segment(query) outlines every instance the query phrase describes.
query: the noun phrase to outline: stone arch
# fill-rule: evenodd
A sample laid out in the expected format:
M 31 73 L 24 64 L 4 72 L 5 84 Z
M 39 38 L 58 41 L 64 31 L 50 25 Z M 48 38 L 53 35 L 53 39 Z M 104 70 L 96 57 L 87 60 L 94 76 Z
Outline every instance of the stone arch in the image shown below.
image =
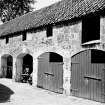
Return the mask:
M 27 53 L 22 53 L 18 55 L 16 61 L 16 81 L 20 81 L 19 82 L 24 80 L 23 77 L 23 75 L 27 72 L 30 76 L 32 74 L 33 70 L 33 56 Z M 25 80 L 24 82 L 26 82 Z
M 55 62 L 58 61 L 59 63 L 59 61 L 63 62 L 63 56 L 60 54 L 56 52 L 48 51 L 46 52 L 42 53 L 38 56 L 38 60 L 39 59 L 41 55 L 43 58 L 44 55 L 50 53 L 48 54 L 52 56 L 50 57 L 54 59 L 55 56 L 60 58 L 57 59 L 56 57 Z
M 51 51 L 53 50 L 43 51 L 44 50 L 40 51 L 34 53 L 35 57 L 36 58 L 37 58 L 41 55 L 47 52 L 57 53 L 58 54 L 63 57 L 65 56 L 64 53 L 58 50 L 59 51 Z
M 13 79 L 12 78 L 13 70 L 13 57 L 9 54 L 5 54 L 1 56 L 1 65 L 2 77 L 9 78 Z
M 79 53 L 83 52 L 87 50 L 96 50 L 103 51 L 105 50 L 94 48 L 85 48 L 87 49 L 82 49 L 78 51 L 74 52 L 70 55 L 71 57 Z
M 54 52 L 46 52 L 42 54 L 38 57 L 38 71 L 37 82 L 37 86 L 42 88 L 47 89 L 54 92 L 63 93 L 63 57 L 60 55 Z

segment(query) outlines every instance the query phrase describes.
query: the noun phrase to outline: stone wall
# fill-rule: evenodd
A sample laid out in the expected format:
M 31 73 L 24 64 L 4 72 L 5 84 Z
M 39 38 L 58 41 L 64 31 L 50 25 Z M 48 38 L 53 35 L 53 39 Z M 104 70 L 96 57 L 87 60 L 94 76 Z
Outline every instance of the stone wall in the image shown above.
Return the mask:
M 100 22 L 100 35 L 101 45 L 101 49 L 105 51 L 105 17 L 101 17 Z
M 93 48 L 97 49 L 101 49 L 102 50 L 105 46 L 104 47 L 105 37 L 105 31 L 104 33 L 105 26 L 104 21 L 105 23 L 105 19 L 101 18 L 101 24 L 100 22 L 101 29 L 100 34 L 101 32 L 101 39 L 102 43 L 97 43 L 90 45 L 83 46 L 81 45 L 82 27 L 82 22 L 80 21 L 75 23 L 71 25 L 66 25 L 54 26 L 53 29 L 53 36 L 47 38 L 46 35 L 46 31 L 45 29 L 36 31 L 37 32 L 28 32 L 27 35 L 27 40 L 23 41 L 22 40 L 22 35 L 16 36 L 9 38 L 9 43 L 7 44 L 5 44 L 5 39 L 1 40 L 0 43 L 0 57 L 1 57 L 5 54 L 9 54 L 12 55 L 13 59 L 13 78 L 15 81 L 16 77 L 16 63 L 17 57 L 21 54 L 29 54 L 33 56 L 33 86 L 36 86 L 37 84 L 38 60 L 37 58 L 43 53 L 48 52 L 54 52 L 60 54 L 63 58 L 64 65 L 63 66 L 63 83 L 64 93 L 66 94 L 70 94 L 70 79 L 71 71 L 70 73 L 71 61 L 71 56 L 85 49 Z M 0 63 L 1 65 L 1 62 Z M 0 60 L 1 61 L 1 59 Z
M 69 94 L 70 94 L 70 74 L 71 58 L 71 54 L 75 53 L 79 51 L 80 51 L 81 47 L 81 22 L 79 22 L 73 25 L 58 26 L 54 26 L 53 29 L 53 36 L 47 38 L 46 35 L 46 31 L 45 29 L 41 30 L 39 30 L 36 32 L 28 32 L 27 35 L 27 40 L 23 41 L 22 40 L 22 35 L 11 37 L 9 39 L 9 43 L 7 44 L 4 43 L 5 39 L 1 41 L 0 52 L 1 50 L 0 56 L 2 57 L 5 53 L 8 54 L 12 55 L 13 59 L 13 79 L 16 80 L 17 80 L 17 76 L 16 65 L 17 57 L 21 54 L 29 54 L 33 56 L 33 86 L 36 86 L 37 84 L 37 78 L 38 62 L 37 58 L 43 53 L 48 52 L 54 52 L 60 54 L 63 58 L 64 65 L 63 66 L 63 83 L 64 93 Z M 18 73 L 19 75 L 19 72 Z

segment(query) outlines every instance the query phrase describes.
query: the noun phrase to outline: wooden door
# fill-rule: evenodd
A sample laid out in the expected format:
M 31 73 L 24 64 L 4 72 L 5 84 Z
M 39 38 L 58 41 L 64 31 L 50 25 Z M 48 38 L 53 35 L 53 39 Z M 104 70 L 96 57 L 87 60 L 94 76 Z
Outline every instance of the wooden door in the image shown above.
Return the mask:
M 38 79 L 37 83 L 38 87 L 45 88 L 43 89 L 48 89 L 48 90 L 60 93 L 64 92 L 63 91 L 63 65 L 62 61 L 60 62 L 55 62 L 58 60 L 54 59 L 56 58 L 56 56 L 54 57 L 53 55 L 53 58 L 51 58 L 52 54 L 51 56 L 51 52 L 47 53 L 45 53 L 41 55 L 38 59 Z M 52 59 L 55 58 L 53 59 L 55 60 L 50 60 Z
M 7 73 L 6 77 L 8 78 L 12 78 L 12 70 L 13 70 L 12 66 L 7 66 Z
M 51 62 L 50 64 L 51 72 L 52 70 L 51 74 L 50 79 L 51 77 L 51 87 L 50 87 L 52 91 L 59 93 L 63 93 L 63 63 L 61 62 Z
M 87 80 L 84 80 L 85 73 L 89 66 L 87 65 L 87 61 L 88 63 L 90 59 L 89 54 L 91 52 L 85 51 L 80 53 L 79 53 L 75 55 L 71 58 L 71 91 L 72 95 L 80 97 L 88 97 L 88 96 L 85 85 L 83 84 L 87 83 Z
M 105 60 L 104 54 L 101 54 L 103 53 L 97 50 L 86 50 L 84 51 L 79 53 L 73 56 L 71 62 L 72 60 L 71 71 L 71 92 L 73 96 L 82 97 L 97 101 L 104 102 L 105 100 L 104 94 L 105 88 L 104 83 L 105 85 L 104 80 L 105 82 L 104 78 L 105 76 L 104 74 L 105 62 L 104 58 Z M 104 56 L 100 56 L 100 54 L 102 55 Z M 94 52 L 94 53 L 91 52 L 95 51 Z M 98 54 L 95 53 L 99 52 L 98 53 Z
M 47 86 L 47 76 L 46 72 L 48 71 L 48 64 L 49 54 L 47 53 L 43 54 L 38 58 L 38 75 L 37 86 L 42 88 L 46 88 Z

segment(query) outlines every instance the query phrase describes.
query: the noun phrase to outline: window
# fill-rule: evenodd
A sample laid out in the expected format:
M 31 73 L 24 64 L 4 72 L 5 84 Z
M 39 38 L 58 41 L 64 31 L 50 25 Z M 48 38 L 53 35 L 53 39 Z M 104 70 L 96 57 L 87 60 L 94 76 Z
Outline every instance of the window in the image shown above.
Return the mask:
M 96 15 L 95 16 L 91 15 L 93 16 L 88 16 L 83 18 L 82 23 L 82 43 L 85 43 L 90 41 L 99 40 L 100 38 L 100 16 Z
M 23 38 L 22 39 L 23 41 L 26 40 L 27 37 L 26 32 L 23 32 Z
M 47 26 L 47 37 L 48 37 L 52 36 L 53 32 L 52 30 L 52 26 L 48 25 L 50 26 Z
M 10 38 L 6 37 L 6 44 L 9 43 L 9 39 Z

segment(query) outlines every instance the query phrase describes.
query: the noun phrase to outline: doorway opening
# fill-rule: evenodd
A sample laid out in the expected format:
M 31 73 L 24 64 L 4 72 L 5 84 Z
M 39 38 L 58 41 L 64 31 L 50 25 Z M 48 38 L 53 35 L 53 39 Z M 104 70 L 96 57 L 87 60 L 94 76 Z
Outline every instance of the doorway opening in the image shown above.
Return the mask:
M 59 93 L 63 93 L 63 57 L 60 55 L 56 53 L 51 52 L 48 52 L 44 53 L 38 57 L 38 75 L 37 86 L 41 88 L 47 89 L 47 90 Z
M 13 67 L 13 59 L 11 55 L 5 54 L 7 55 L 3 55 L 1 58 L 1 65 L 3 77 L 12 79 L 12 75 Z
M 32 79 L 33 65 L 33 57 L 29 54 L 20 54 L 17 58 L 16 67 L 17 65 L 17 71 L 16 69 L 17 73 L 16 75 L 17 75 L 16 79 L 17 77 L 17 81 L 25 82 L 29 82 L 30 81 L 32 85 Z

